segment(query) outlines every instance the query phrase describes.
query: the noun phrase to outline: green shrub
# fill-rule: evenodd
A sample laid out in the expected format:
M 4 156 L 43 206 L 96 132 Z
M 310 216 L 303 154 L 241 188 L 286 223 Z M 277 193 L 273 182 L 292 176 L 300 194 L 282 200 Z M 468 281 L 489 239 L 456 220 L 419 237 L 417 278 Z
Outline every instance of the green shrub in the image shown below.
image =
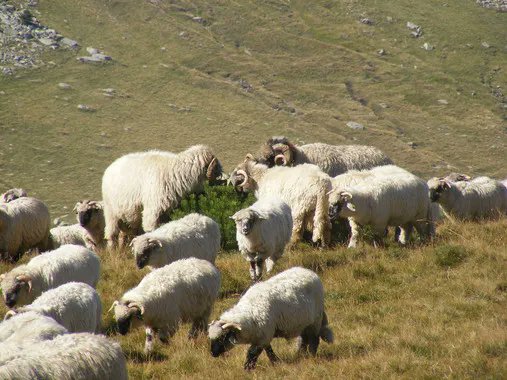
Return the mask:
M 444 245 L 435 248 L 435 259 L 437 264 L 442 267 L 452 267 L 456 266 L 465 260 L 468 255 L 465 248 L 459 245 Z

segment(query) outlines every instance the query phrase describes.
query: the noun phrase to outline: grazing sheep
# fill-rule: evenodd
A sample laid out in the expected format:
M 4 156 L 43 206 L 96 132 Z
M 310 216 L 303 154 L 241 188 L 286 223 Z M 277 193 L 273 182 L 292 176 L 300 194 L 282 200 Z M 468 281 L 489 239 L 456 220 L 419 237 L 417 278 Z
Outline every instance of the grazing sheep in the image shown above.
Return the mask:
M 248 289 L 235 306 L 222 314 L 219 320 L 211 323 L 209 327 L 208 334 L 211 341 L 211 350 L 212 356 L 216 357 L 231 349 L 235 344 L 250 344 L 244 369 L 253 369 L 261 353 L 264 349 L 272 363 L 278 360 L 271 346 L 272 339 L 278 337 L 289 339 L 299 336 L 299 351 L 303 353 L 309 351 L 312 355 L 316 355 L 320 338 L 329 343 L 333 342 L 333 334 L 328 326 L 328 322 L 324 307 L 324 292 L 322 284 L 318 276 L 313 272 L 304 268 L 296 267 L 285 271 L 263 282 L 259 282 Z
M 231 218 L 236 222 L 236 237 L 238 244 L 239 250 L 245 259 L 250 262 L 250 273 L 252 281 L 257 281 L 262 276 L 264 260 L 266 264 L 267 273 L 270 273 L 275 263 L 282 255 L 286 246 L 290 239 L 292 228 L 292 219 L 290 207 L 284 202 L 278 198 L 272 197 L 259 200 L 249 207 L 236 212 Z
M 231 175 L 231 181 L 233 185 L 240 188 L 244 191 L 254 191 L 258 200 L 275 194 L 288 204 L 292 211 L 293 227 L 291 241 L 294 242 L 302 238 L 305 226 L 311 225 L 313 230 L 312 240 L 316 243 L 320 241 L 321 246 L 329 245 L 331 225 L 328 213 L 328 193 L 331 189 L 331 181 L 328 175 L 324 173 L 315 165 L 305 164 L 294 167 L 275 167 L 269 169 L 266 165 L 257 163 L 249 153 L 244 162 L 237 167 Z
M 10 308 L 31 303 L 36 298 L 46 291 L 72 281 L 82 282 L 95 287 L 99 278 L 100 264 L 98 256 L 93 252 L 87 248 L 74 245 L 64 245 L 57 249 L 32 258 L 27 264 L 20 265 L 9 272 L 0 275 L 0 283 L 6 306 Z
M 387 226 L 401 226 L 399 240 L 401 244 L 406 244 L 414 225 L 423 241 L 433 236 L 433 223 L 432 210 L 427 197 L 428 187 L 424 181 L 406 170 L 395 166 L 385 166 L 357 174 L 364 176 L 365 180 L 347 185 L 341 185 L 340 175 L 334 181 L 335 186 L 329 196 L 330 208 L 329 212 L 332 219 L 337 217 L 348 218 L 352 233 L 349 243 L 349 248 L 357 245 L 360 226 L 369 225 L 373 227 L 377 239 L 384 235 Z M 355 173 L 345 173 L 343 177 L 352 176 Z
M 18 343 L 22 343 L 32 341 L 36 341 L 53 339 L 55 336 L 64 334 L 68 332 L 66 328 L 62 326 L 52 318 L 51 318 L 32 311 L 20 314 L 7 319 L 0 323 L 0 341 L 2 345 L 13 342 Z
M 21 188 L 14 188 L 8 190 L 0 196 L 0 202 L 7 203 L 19 198 L 28 196 L 26 190 L 25 190 Z
M 17 261 L 23 253 L 32 248 L 37 248 L 41 251 L 46 250 L 49 244 L 49 237 L 50 221 L 49 212 L 45 204 L 37 199 L 29 197 L 22 197 L 9 202 L 0 204 L 0 259 L 6 260 Z
M 507 213 L 507 188 L 500 182 L 488 177 L 477 177 L 469 181 L 463 181 L 453 182 L 446 179 L 434 177 L 428 181 L 429 193 L 432 202 L 438 202 L 447 216 L 453 217 L 462 220 L 472 220 L 488 218 L 494 218 Z
M 317 165 L 322 171 L 332 177 L 336 176 L 350 170 L 360 170 L 374 168 L 372 167 L 392 164 L 392 160 L 376 147 L 359 145 L 331 145 L 320 143 L 316 143 L 299 146 L 292 144 L 286 137 L 278 136 L 270 139 L 262 146 L 256 158 L 261 162 L 271 167 L 277 165 L 290 166 L 294 166 L 306 163 Z
M 53 339 L 33 343 L 15 344 L 8 344 L 0 346 L 0 379 L 13 379 L 34 380 L 47 379 L 70 380 L 127 380 L 128 376 L 125 357 L 119 344 L 104 336 L 86 333 L 66 334 L 57 336 Z
M 465 181 L 469 181 L 473 178 L 465 174 L 453 172 L 451 173 L 444 178 L 447 180 L 453 182 Z
M 168 213 L 178 206 L 182 198 L 193 193 L 202 194 L 204 182 L 207 178 L 212 184 L 218 178 L 221 172 L 221 165 L 210 148 L 203 145 L 195 145 L 178 154 L 159 151 L 152 151 L 128 154 L 116 160 L 105 171 L 102 182 L 102 189 L 105 219 L 105 236 L 110 246 L 116 245 L 120 231 L 135 235 L 155 230 L 161 223 L 168 221 Z
M 102 307 L 99 295 L 96 290 L 89 285 L 84 283 L 70 282 L 44 292 L 29 305 L 7 312 L 5 319 L 8 319 L 21 313 L 35 312 L 52 318 L 64 327 L 70 332 L 82 332 L 99 333 L 101 326 L 101 319 Z
M 220 273 L 212 264 L 207 261 L 194 258 L 189 258 L 174 262 L 151 272 L 144 277 L 138 286 L 126 292 L 119 301 L 115 301 L 112 306 L 118 326 L 119 332 L 123 335 L 127 334 L 131 326 L 142 324 L 146 325 L 146 339 L 144 351 L 148 354 L 153 351 L 153 337 L 157 333 L 161 342 L 168 343 L 168 338 L 173 336 L 177 330 L 180 323 L 193 322 L 189 334 L 189 338 L 195 338 L 199 332 L 206 331 L 208 319 L 220 287 Z
M 55 227 L 50 230 L 50 243 L 52 248 L 55 249 L 63 245 L 77 245 L 86 247 L 85 235 L 87 233 L 85 229 L 78 224 L 71 225 L 63 225 Z
M 209 217 L 195 213 L 192 213 L 178 220 L 167 223 L 153 231 L 144 234 L 133 239 L 131 243 L 132 251 L 135 256 L 137 265 L 140 269 L 146 266 L 150 267 L 151 269 L 158 268 L 180 259 L 194 257 L 214 263 L 218 251 L 220 247 L 220 229 L 217 223 Z

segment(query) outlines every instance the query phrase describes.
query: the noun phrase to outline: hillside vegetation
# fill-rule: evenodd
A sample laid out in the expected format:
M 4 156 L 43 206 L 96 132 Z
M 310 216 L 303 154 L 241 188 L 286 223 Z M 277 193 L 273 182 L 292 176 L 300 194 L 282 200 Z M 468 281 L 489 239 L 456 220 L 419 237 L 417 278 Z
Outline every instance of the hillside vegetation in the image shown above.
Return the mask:
M 294 1 L 38 0 L 38 20 L 81 44 L 79 51 L 56 49 L 43 56 L 44 66 L 0 78 L 0 190 L 21 186 L 47 203 L 53 216 L 72 222 L 71 209 L 80 198 L 99 199 L 102 172 L 113 160 L 127 152 L 151 149 L 178 151 L 198 142 L 212 145 L 227 172 L 269 136 L 284 134 L 299 143 L 370 144 L 381 148 L 399 165 L 425 178 L 454 171 L 507 178 L 507 101 L 502 92 L 507 88 L 507 14 L 478 7 L 474 0 L 380 1 Z M 503 378 L 507 377 L 507 218 L 496 222 L 468 223 L 445 222 L 437 228 L 438 239 L 424 248 L 416 242 L 406 249 L 389 242 L 386 248 L 376 250 L 366 245 L 349 251 L 340 245 L 321 251 L 302 243 L 287 253 L 275 268 L 275 273 L 298 264 L 315 270 L 323 279 L 330 322 L 335 334 L 335 345 L 321 344 L 317 358 L 296 358 L 294 344 L 279 339 L 273 346 L 283 361 L 273 367 L 263 355 L 255 372 L 248 374 L 241 369 L 247 347 L 239 346 L 224 358 L 212 359 L 205 336 L 193 343 L 187 342 L 185 325 L 169 346 L 156 345 L 157 354 L 147 359 L 142 353 L 145 332 L 139 329 L 124 338 L 116 334 L 111 314 L 103 313 L 104 326 L 111 338 L 120 341 L 129 361 L 129 371 L 133 379 L 192 378 Z M 230 191 L 218 190 L 202 206 L 221 223 L 227 240 L 217 262 L 223 277 L 222 297 L 214 308 L 213 319 L 236 301 L 250 283 L 246 262 L 233 249 L 233 227 L 227 217 L 244 204 Z M 99 289 L 105 310 L 147 272 L 138 270 L 129 252 L 101 252 L 103 266 Z M 110 63 L 94 65 L 77 62 L 88 45 L 102 50 L 114 59 Z M 422 27 L 420 38 L 411 37 L 408 20 Z M 352 120 L 366 127 L 355 131 L 345 125 Z M 95 112 L 82 112 L 77 104 L 88 104 Z M 175 213 L 179 216 L 194 207 L 191 203 Z M 114 88 L 113 96 L 103 95 L 106 88 Z M 68 82 L 72 88 L 64 90 L 57 85 Z M 0 274 L 13 266 L 0 264 Z M 424 42 L 435 49 L 422 49 Z

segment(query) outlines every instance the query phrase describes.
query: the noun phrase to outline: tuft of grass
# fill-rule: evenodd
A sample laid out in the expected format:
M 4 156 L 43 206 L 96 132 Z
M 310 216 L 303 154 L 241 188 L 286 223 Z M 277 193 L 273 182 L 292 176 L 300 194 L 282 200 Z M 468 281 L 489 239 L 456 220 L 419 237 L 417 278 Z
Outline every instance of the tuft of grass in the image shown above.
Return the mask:
M 450 267 L 454 267 L 462 263 L 466 259 L 468 255 L 467 251 L 464 246 L 456 245 L 443 245 L 435 248 L 435 252 L 434 253 L 436 262 L 439 266 L 448 268 Z

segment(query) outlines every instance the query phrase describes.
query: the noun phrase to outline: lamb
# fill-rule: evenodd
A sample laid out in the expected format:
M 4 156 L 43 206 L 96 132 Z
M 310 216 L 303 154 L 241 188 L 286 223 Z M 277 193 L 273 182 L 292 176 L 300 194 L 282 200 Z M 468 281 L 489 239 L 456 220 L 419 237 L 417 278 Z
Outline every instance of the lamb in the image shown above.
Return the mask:
M 126 335 L 130 328 L 143 323 L 146 327 L 146 339 L 144 351 L 149 355 L 153 350 L 153 338 L 156 333 L 162 343 L 168 343 L 168 338 L 173 336 L 177 330 L 180 323 L 193 322 L 189 334 L 189 338 L 195 338 L 199 332 L 206 331 L 208 319 L 220 288 L 220 273 L 212 264 L 207 261 L 194 258 L 186 258 L 154 270 L 145 276 L 138 286 L 126 292 L 119 301 L 115 301 L 112 307 L 120 334 Z
M 167 223 L 155 230 L 144 234 L 133 239 L 131 243 L 132 251 L 136 259 L 136 264 L 140 269 L 147 266 L 152 269 L 161 267 L 177 260 L 190 257 L 194 257 L 208 261 L 213 264 L 220 246 L 221 237 L 219 225 L 209 217 L 195 213 L 192 213 L 178 220 Z
M 266 281 L 257 283 L 247 290 L 236 305 L 222 314 L 218 321 L 213 321 L 209 327 L 208 334 L 211 341 L 211 350 L 212 356 L 216 357 L 231 349 L 235 344 L 250 344 L 244 369 L 253 369 L 261 353 L 264 349 L 272 363 L 278 360 L 271 346 L 272 339 L 278 337 L 289 339 L 299 336 L 298 348 L 301 353 L 309 352 L 315 356 L 321 339 L 329 343 L 333 343 L 333 334 L 328 325 L 328 321 L 324 308 L 324 292 L 322 284 L 318 276 L 313 272 L 307 269 L 299 267 L 294 267 L 275 276 Z
M 7 203 L 19 198 L 28 196 L 26 190 L 25 190 L 21 188 L 14 188 L 8 190 L 0 196 L 0 202 Z
M 99 333 L 101 326 L 101 319 L 102 307 L 99 295 L 96 290 L 87 284 L 75 282 L 70 282 L 45 292 L 29 305 L 13 310 L 7 312 L 5 319 L 9 319 L 18 314 L 34 312 L 52 318 L 72 333 L 77 332 L 82 332 Z
M 85 283 L 95 288 L 99 278 L 100 264 L 98 256 L 93 252 L 87 248 L 73 245 L 64 245 L 57 249 L 32 258 L 27 264 L 20 265 L 9 272 L 0 275 L 0 283 L 6 306 L 10 308 L 28 304 L 32 302 L 45 291 L 73 281 Z
M 256 281 L 260 279 L 262 275 L 264 262 L 266 262 L 267 273 L 270 273 L 275 263 L 283 254 L 285 247 L 290 240 L 292 228 L 292 217 L 290 207 L 284 202 L 278 198 L 272 197 L 268 197 L 257 201 L 251 206 L 236 212 L 231 218 L 236 222 L 236 237 L 238 244 L 239 250 L 245 259 L 250 262 L 250 275 L 252 280 Z
M 271 167 L 277 165 L 290 166 L 294 166 L 306 163 L 317 165 L 321 170 L 330 176 L 334 177 L 349 170 L 361 170 L 373 168 L 372 167 L 393 164 L 392 160 L 376 147 L 359 145 L 331 145 L 320 143 L 316 143 L 299 146 L 293 144 L 286 137 L 278 136 L 270 139 L 262 146 L 256 157 L 258 161 Z
M 74 208 L 77 215 L 78 224 L 66 226 L 60 226 L 50 229 L 50 236 L 53 249 L 65 244 L 71 244 L 84 246 L 95 251 L 105 245 L 104 234 L 105 223 L 102 202 L 88 200 L 84 200 L 77 203 Z
M 428 181 L 429 195 L 432 202 L 438 202 L 442 208 L 446 216 L 464 220 L 491 219 L 507 213 L 507 188 L 500 182 L 488 177 L 477 177 L 469 181 L 452 182 L 444 178 L 433 177 Z
M 120 231 L 133 235 L 137 235 L 155 230 L 161 223 L 168 221 L 168 213 L 179 205 L 182 198 L 193 193 L 202 194 L 205 178 L 212 184 L 217 180 L 221 172 L 221 165 L 210 148 L 203 145 L 195 145 L 178 154 L 160 151 L 152 151 L 128 154 L 118 159 L 107 168 L 102 179 L 102 188 L 105 222 L 105 237 L 110 247 L 117 244 Z
M 56 336 L 68 333 L 67 329 L 59 324 L 52 318 L 40 314 L 36 312 L 31 311 L 29 312 L 23 313 L 7 319 L 0 323 L 0 341 L 2 345 L 14 342 L 19 343 L 53 339 Z
M 50 221 L 49 212 L 45 204 L 37 199 L 29 197 L 22 197 L 6 203 L 0 203 L 0 259 L 13 261 L 17 261 L 22 254 L 28 250 L 33 248 L 37 248 L 41 251 L 47 250 L 49 243 L 49 235 Z
M 362 174 L 367 179 L 350 185 L 341 185 L 339 175 L 335 181 L 335 185 L 329 197 L 330 208 L 329 212 L 332 219 L 339 217 L 348 218 L 352 233 L 348 247 L 351 248 L 357 245 L 360 226 L 369 225 L 373 227 L 377 240 L 384 235 L 387 226 L 401 226 L 401 233 L 399 237 L 400 244 L 406 244 L 414 225 L 423 241 L 433 236 L 433 223 L 432 210 L 427 197 L 428 187 L 424 181 L 406 170 L 395 166 L 386 166 L 381 168 L 375 168 Z M 354 173 L 348 173 L 343 176 L 350 176 Z
M 293 226 L 291 241 L 293 243 L 301 239 L 305 228 L 310 224 L 313 230 L 312 240 L 316 243 L 320 242 L 321 246 L 328 246 L 330 239 L 331 224 L 328 213 L 328 198 L 327 194 L 331 189 L 331 181 L 328 175 L 323 173 L 316 165 L 304 164 L 293 167 L 277 167 L 271 168 L 255 161 L 252 155 L 248 154 L 244 162 L 237 167 L 231 175 L 231 181 L 236 187 L 240 187 L 244 191 L 255 191 L 256 199 L 261 199 L 276 194 L 290 207 L 292 212 Z
M 48 379 L 71 380 L 127 380 L 128 376 L 125 357 L 119 344 L 103 336 L 85 333 L 67 334 L 57 336 L 51 340 L 46 340 L 34 343 L 14 344 L 8 344 L 0 346 L 0 379 L 20 379 L 29 380 Z

